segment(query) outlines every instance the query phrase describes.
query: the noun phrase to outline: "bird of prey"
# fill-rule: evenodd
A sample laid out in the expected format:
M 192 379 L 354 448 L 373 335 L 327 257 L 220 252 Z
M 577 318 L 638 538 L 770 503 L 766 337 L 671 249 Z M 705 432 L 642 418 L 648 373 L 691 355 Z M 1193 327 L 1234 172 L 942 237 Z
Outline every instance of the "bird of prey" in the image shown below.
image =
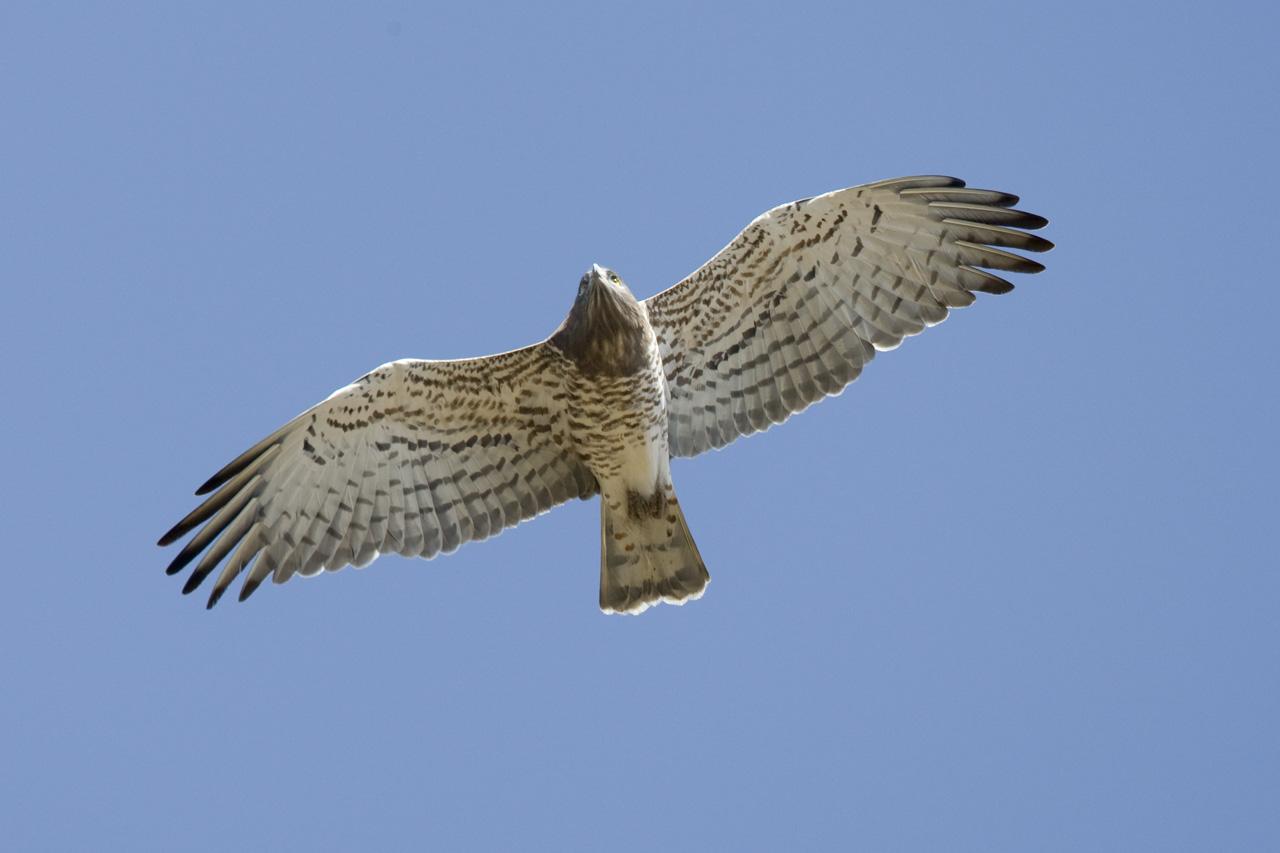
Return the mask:
M 159 539 L 163 547 L 200 528 L 167 568 L 173 575 L 200 557 L 183 590 L 189 594 L 222 564 L 207 603 L 211 608 L 240 574 L 246 575 L 238 597 L 244 601 L 268 576 L 276 582 L 368 563 L 384 551 L 429 558 L 494 534 L 569 500 L 601 495 L 600 609 L 635 614 L 658 602 L 679 603 L 700 597 L 710 579 L 673 488 L 669 458 L 693 456 L 762 430 L 845 388 L 872 358 L 974 301 L 976 292 L 1003 294 L 1013 286 L 989 270 L 1036 273 L 1043 265 L 1005 249 L 1043 252 L 1053 244 L 1031 232 L 1048 221 L 1014 208 L 1018 197 L 940 176 L 918 176 L 867 184 L 785 204 L 756 217 L 732 242 L 680 283 L 640 302 L 617 273 L 596 264 L 583 276 L 566 320 L 544 341 L 505 353 L 466 360 L 398 360 L 379 367 L 288 422 L 223 467 L 196 492 L 209 497 Z

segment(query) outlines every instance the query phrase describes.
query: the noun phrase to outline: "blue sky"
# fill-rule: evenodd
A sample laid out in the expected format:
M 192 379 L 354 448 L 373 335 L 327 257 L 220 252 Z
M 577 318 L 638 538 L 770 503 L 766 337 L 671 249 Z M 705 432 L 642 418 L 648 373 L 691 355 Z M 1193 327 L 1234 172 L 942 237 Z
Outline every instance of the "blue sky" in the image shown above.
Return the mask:
M 1267 259 L 1278 233 L 1276 12 L 1260 5 L 733 4 L 453 8 L 380 2 L 360 4 L 4 4 L 0 11 L 4 132 L 0 141 L 0 354 L 11 368 L 3 430 L 5 461 L 0 820 L 11 849 L 608 849 L 1135 850 L 1274 849 L 1280 842 L 1280 588 L 1275 553 L 1276 281 Z M 397 357 L 467 357 L 539 340 L 558 324 L 592 261 L 618 268 L 641 297 L 679 280 L 767 207 L 838 187 L 924 171 L 1022 194 L 1025 208 L 1050 217 L 1048 269 L 879 358 L 851 389 L 771 432 L 673 467 L 683 507 L 715 581 L 701 602 L 620 619 L 597 612 L 598 509 L 582 502 L 432 563 L 385 556 L 368 569 L 264 588 L 245 606 L 183 598 L 154 539 L 193 505 L 192 488 L 258 437 L 372 367 Z

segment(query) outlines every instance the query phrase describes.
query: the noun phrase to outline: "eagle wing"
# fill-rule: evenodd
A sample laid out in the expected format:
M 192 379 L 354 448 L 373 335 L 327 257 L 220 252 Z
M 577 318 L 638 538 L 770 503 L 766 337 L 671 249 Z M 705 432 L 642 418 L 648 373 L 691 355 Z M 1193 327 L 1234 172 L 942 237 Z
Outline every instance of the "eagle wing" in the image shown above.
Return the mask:
M 427 557 L 451 551 L 467 541 L 483 539 L 575 497 L 588 498 L 598 490 L 596 480 L 567 445 L 560 399 L 562 378 L 555 351 L 544 343 L 498 355 L 458 361 L 402 360 L 383 365 L 297 417 L 229 463 L 196 492 L 211 495 L 158 541 L 165 546 L 200 528 L 167 568 L 172 575 L 200 557 L 183 590 L 189 594 L 222 562 L 207 605 L 211 608 L 238 574 L 248 571 L 239 596 L 245 600 L 269 575 L 281 583 L 295 575 L 369 564 L 381 551 Z
M 836 394 L 855 379 L 877 350 L 894 349 L 904 339 L 944 320 L 949 309 L 970 305 L 976 292 L 1006 293 L 1013 285 L 988 270 L 1034 273 L 1043 265 L 1003 249 L 1043 252 L 1053 247 L 1049 241 L 1020 229 L 1039 229 L 1048 223 L 1043 217 L 1013 209 L 1018 197 L 997 191 L 966 188 L 964 182 L 950 177 L 922 176 L 891 180 L 844 189 L 777 207 L 757 218 L 727 246 L 683 281 L 645 301 L 663 358 L 668 390 L 669 443 L 673 456 L 692 456 L 781 422 L 825 396 Z

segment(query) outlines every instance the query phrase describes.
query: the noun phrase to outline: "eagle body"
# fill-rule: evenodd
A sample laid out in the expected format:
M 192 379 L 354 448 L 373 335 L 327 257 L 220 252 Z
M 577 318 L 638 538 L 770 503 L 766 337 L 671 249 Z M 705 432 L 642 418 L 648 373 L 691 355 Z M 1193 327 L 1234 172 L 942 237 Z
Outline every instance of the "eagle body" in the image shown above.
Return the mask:
M 995 272 L 1039 273 L 1043 266 L 1008 249 L 1043 253 L 1053 245 L 1032 233 L 1048 220 L 1013 208 L 1018 197 L 941 176 L 916 176 L 853 187 L 775 207 L 753 220 L 736 238 L 686 279 L 646 300 L 638 301 L 616 273 L 597 265 L 583 276 L 565 322 L 541 343 L 491 356 L 445 361 L 406 359 L 382 365 L 296 417 L 231 461 L 196 491 L 207 498 L 159 539 L 162 546 L 193 534 L 167 567 L 172 575 L 195 563 L 182 591 L 191 592 L 218 570 L 207 605 L 211 608 L 239 576 L 242 601 L 269 578 L 276 582 L 369 563 L 385 551 L 429 558 L 490 536 L 574 498 L 601 498 L 600 607 L 607 612 L 639 613 L 656 602 L 680 603 L 700 596 L 710 579 L 673 488 L 670 458 L 700 454 L 777 424 L 854 381 L 868 361 L 975 301 L 975 293 L 1007 293 L 1013 286 Z
M 565 322 L 547 342 L 565 356 L 568 423 L 573 450 L 595 477 L 601 494 L 601 558 L 600 607 L 607 612 L 640 612 L 657 601 L 676 603 L 700 596 L 710 578 L 677 501 L 671 477 L 667 427 L 666 385 L 661 354 L 645 306 L 636 300 L 618 274 L 595 265 L 580 283 L 579 297 Z

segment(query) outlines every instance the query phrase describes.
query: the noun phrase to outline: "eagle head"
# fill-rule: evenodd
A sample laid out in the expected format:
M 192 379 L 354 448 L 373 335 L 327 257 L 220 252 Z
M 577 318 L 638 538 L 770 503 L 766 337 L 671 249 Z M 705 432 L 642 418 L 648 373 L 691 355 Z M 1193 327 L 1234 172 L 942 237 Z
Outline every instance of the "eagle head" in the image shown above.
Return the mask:
M 588 374 L 616 374 L 632 372 L 647 364 L 648 326 L 646 313 L 617 272 L 594 264 L 581 278 L 576 298 L 568 316 L 551 338 L 551 342 L 579 365 Z

